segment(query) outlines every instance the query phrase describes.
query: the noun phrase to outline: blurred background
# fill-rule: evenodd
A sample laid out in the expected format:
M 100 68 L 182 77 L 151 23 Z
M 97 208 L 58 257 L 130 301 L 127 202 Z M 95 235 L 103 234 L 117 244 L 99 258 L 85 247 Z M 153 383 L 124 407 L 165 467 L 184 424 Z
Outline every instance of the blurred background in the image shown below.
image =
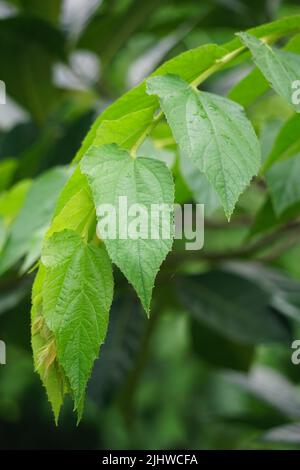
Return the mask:
M 250 252 L 248 259 L 239 260 L 238 251 L 253 228 L 257 209 L 268 202 L 264 186 L 259 184 L 249 189 L 241 199 L 235 217 L 229 226 L 220 211 L 212 211 L 206 222 L 204 252 L 216 253 L 214 259 L 193 260 L 191 256 L 180 273 L 163 271 L 158 280 L 153 302 L 153 317 L 147 321 L 136 297 L 119 272 L 115 272 L 118 288 L 111 314 L 108 337 L 95 366 L 89 385 L 85 414 L 81 423 L 77 428 L 71 404 L 66 401 L 58 428 L 54 424 L 52 413 L 38 375 L 34 373 L 30 342 L 30 291 L 34 274 L 26 272 L 38 258 L 44 233 L 50 221 L 55 202 L 68 174 L 67 164 L 73 159 L 87 131 L 98 114 L 119 96 L 138 83 L 164 61 L 186 50 L 210 42 L 222 44 L 231 39 L 236 32 L 285 16 L 300 12 L 299 0 L 42 0 L 0 1 L 0 79 L 6 83 L 7 103 L 0 106 L 0 337 L 7 345 L 7 365 L 0 365 L 0 449 L 270 449 L 300 448 L 300 367 L 291 363 L 292 341 L 300 337 L 300 262 L 300 238 L 288 235 L 284 250 L 271 246 L 276 237 L 260 247 L 269 249 L 262 265 Z M 273 137 L 291 112 L 279 98 L 270 93 L 247 109 L 261 139 L 263 152 L 268 153 Z M 162 125 L 145 145 L 171 166 L 176 177 L 176 198 L 179 203 L 201 199 L 190 171 L 178 171 L 175 150 L 166 129 Z M 249 62 L 214 77 L 205 86 L 212 92 L 224 94 L 252 68 Z M 224 261 L 224 252 L 235 249 L 238 255 Z M 266 207 L 265 215 L 273 217 L 272 207 Z

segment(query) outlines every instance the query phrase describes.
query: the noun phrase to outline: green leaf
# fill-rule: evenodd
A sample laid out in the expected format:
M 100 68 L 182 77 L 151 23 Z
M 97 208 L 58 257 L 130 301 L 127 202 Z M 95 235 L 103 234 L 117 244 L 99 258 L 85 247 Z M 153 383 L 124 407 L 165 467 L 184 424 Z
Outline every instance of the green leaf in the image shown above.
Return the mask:
M 61 206 L 60 211 L 57 210 L 50 227 L 46 235 L 48 239 L 53 233 L 67 229 L 74 230 L 84 238 L 88 239 L 92 232 L 94 233 L 96 225 L 96 214 L 91 192 L 85 176 L 81 174 L 78 168 L 75 173 L 72 180 L 70 179 L 63 192 L 59 200 L 65 199 L 65 204 Z M 73 180 L 76 180 L 76 191 L 72 192 L 71 187 Z
M 88 186 L 86 177 L 80 171 L 79 165 L 77 166 L 69 177 L 58 198 L 53 216 L 54 218 L 59 215 L 62 210 L 72 197 L 76 195 L 80 189 L 84 188 L 89 192 L 89 186 Z
M 293 83 L 299 80 L 300 72 L 300 59 L 299 55 L 289 52 L 275 49 L 266 44 L 262 41 L 247 33 L 240 33 L 238 34 L 245 46 L 249 48 L 255 63 L 276 92 L 283 98 L 298 112 L 300 112 L 300 104 L 293 101 L 293 95 L 294 91 L 293 87 Z
M 250 227 L 249 232 L 246 239 L 249 239 L 272 229 L 280 224 L 280 223 L 277 217 L 270 197 L 266 199 L 258 210 L 256 214 L 253 222 Z
M 300 153 L 286 160 L 278 162 L 271 167 L 266 176 L 267 182 L 271 195 L 276 213 L 280 215 L 290 207 L 300 202 L 300 187 L 299 183 L 300 165 Z
M 162 109 L 165 114 L 183 158 L 190 158 L 199 170 L 205 174 L 216 192 L 224 208 L 228 220 L 240 195 L 249 184 L 253 176 L 258 172 L 260 161 L 260 147 L 256 136 L 251 124 L 247 119 L 240 106 L 225 98 L 205 92 L 201 92 L 192 88 L 179 77 L 172 75 L 167 75 L 148 79 L 148 92 L 159 96 Z
M 4 220 L 0 215 L 0 255 L 6 239 L 7 233 L 7 231 L 6 226 L 4 222 Z
M 17 160 L 13 158 L 9 158 L 4 160 L 0 162 L 0 192 L 4 190 L 9 187 L 12 181 L 18 165 Z
M 104 111 L 96 120 L 92 126 L 76 156 L 74 161 L 79 161 L 84 155 L 93 143 L 99 127 L 103 121 L 112 120 L 117 120 L 124 117 L 128 114 L 133 113 L 154 107 L 158 107 L 158 103 L 156 97 L 146 94 L 146 84 L 145 81 L 138 85 L 126 93 L 108 107 Z M 199 75 L 221 58 L 227 54 L 227 50 L 220 46 L 209 44 L 185 52 L 166 62 L 159 67 L 152 75 L 153 76 L 168 73 L 178 74 L 188 81 L 191 82 Z
M 175 74 L 180 76 L 185 80 L 190 83 L 203 74 L 209 69 L 217 65 L 222 66 L 222 59 L 232 52 L 236 51 L 241 47 L 241 43 L 240 39 L 236 38 L 222 47 L 215 44 L 207 44 L 180 54 L 166 62 L 156 69 L 151 76 L 167 74 Z M 75 160 L 79 161 L 84 155 L 93 143 L 98 128 L 103 120 L 110 120 L 119 119 L 130 113 L 142 110 L 157 105 L 155 97 L 147 95 L 146 90 L 146 85 L 145 81 L 139 85 L 126 93 L 108 107 L 95 121 L 83 142 L 81 147 L 77 153 Z M 250 29 L 249 32 L 258 37 L 273 36 L 280 37 L 293 32 L 299 31 L 300 16 L 296 15 L 295 16 L 278 20 L 274 22 Z
M 57 198 L 67 178 L 67 172 L 62 168 L 54 168 L 37 178 L 30 188 L 27 194 L 22 208 L 12 225 L 7 243 L 4 248 L 0 261 L 0 272 L 7 270 L 23 256 L 31 246 L 32 240 L 34 238 L 42 240 L 44 234 L 50 222 Z
M 247 239 L 249 239 L 262 234 L 266 232 L 269 232 L 285 224 L 294 218 L 297 217 L 300 211 L 300 204 L 290 207 L 281 214 L 280 215 L 275 212 L 273 202 L 269 195 L 257 212 L 254 220 L 251 226 L 248 234 Z
M 105 144 L 115 143 L 124 148 L 131 149 L 145 131 L 152 123 L 154 114 L 156 107 L 154 106 L 136 112 L 130 113 L 125 116 L 115 120 L 104 120 L 98 128 L 94 139 L 92 145 L 97 146 Z
M 13 186 L 10 190 L 5 192 L 0 195 L 0 214 L 4 219 L 6 225 L 10 225 L 17 215 L 21 208 L 24 202 L 24 200 L 32 183 L 31 180 L 22 180 Z
M 270 86 L 268 81 L 261 72 L 258 68 L 254 68 L 247 76 L 240 81 L 232 88 L 228 94 L 229 98 L 247 108 L 251 104 L 268 90 Z M 297 35 L 290 40 L 283 49 L 289 52 L 300 53 L 300 35 Z
M 258 98 L 266 92 L 269 88 L 269 84 L 259 69 L 256 68 L 240 81 L 230 90 L 228 94 L 228 98 L 238 103 L 246 108 L 254 102 Z
M 50 229 L 47 233 L 47 237 L 64 229 L 68 229 L 76 231 L 86 238 L 88 238 L 91 227 L 95 228 L 96 214 L 90 192 L 83 186 L 66 204 L 59 214 L 54 218 Z
M 43 313 L 49 330 L 53 332 L 56 344 L 58 360 L 67 378 L 74 397 L 76 409 L 81 408 L 87 381 L 89 378 L 94 360 L 98 357 L 99 349 L 105 338 L 108 322 L 108 317 L 113 295 L 113 281 L 111 264 L 103 245 L 99 246 L 84 243 L 77 233 L 66 230 L 55 234 L 45 242 L 42 254 L 42 262 L 46 268 L 46 274 L 43 286 Z
M 115 240 L 107 237 L 104 241 L 111 259 L 121 270 L 136 290 L 146 311 L 149 312 L 151 297 L 155 278 L 161 264 L 171 249 L 173 238 L 173 221 L 169 210 L 174 201 L 174 188 L 171 174 L 165 164 L 155 159 L 140 157 L 134 159 L 125 151 L 113 144 L 100 147 L 92 147 L 81 163 L 81 170 L 87 175 L 92 191 L 97 212 L 101 204 L 111 204 L 115 209 L 118 222 L 120 217 L 126 215 L 119 211 L 119 197 L 126 197 L 128 210 L 133 204 L 139 204 L 146 208 L 147 214 L 141 212 L 138 216 L 139 220 L 137 231 L 140 230 L 140 234 L 134 239 L 122 234 L 122 223 L 117 223 Z M 158 239 L 150 239 L 150 222 L 148 218 L 152 204 L 163 204 L 163 210 L 159 219 L 154 221 L 158 234 Z M 169 232 L 169 238 L 163 240 L 162 233 L 162 224 Z M 128 217 L 128 229 L 137 217 Z
M 285 17 L 272 22 L 257 26 L 247 30 L 249 34 L 257 38 L 262 38 L 269 37 L 273 39 L 278 39 L 287 35 L 298 33 L 300 30 L 300 15 L 292 15 L 294 16 Z M 241 39 L 238 37 L 225 44 L 225 47 L 230 51 L 235 49 L 242 44 Z
M 252 282 L 235 274 L 224 271 L 212 271 L 205 274 L 181 277 L 177 284 L 177 292 L 182 303 L 195 318 L 224 337 L 242 344 L 252 344 L 267 343 L 277 341 L 287 341 L 289 336 L 285 327 L 277 317 L 273 315 L 269 306 L 271 299 L 270 295 Z
M 286 121 L 286 122 L 281 128 L 274 142 L 272 149 L 265 162 L 262 168 L 262 173 L 269 169 L 271 165 L 280 160 L 286 159 L 294 155 L 300 151 L 300 135 L 299 131 L 300 127 L 300 114 L 296 114 Z
M 79 164 L 75 169 L 65 185 L 58 199 L 51 224 L 44 238 L 48 238 L 56 232 L 62 231 L 66 229 L 72 230 L 78 233 L 83 239 L 88 240 L 94 237 L 96 225 L 96 215 L 94 203 L 89 185 L 86 176 L 81 173 Z

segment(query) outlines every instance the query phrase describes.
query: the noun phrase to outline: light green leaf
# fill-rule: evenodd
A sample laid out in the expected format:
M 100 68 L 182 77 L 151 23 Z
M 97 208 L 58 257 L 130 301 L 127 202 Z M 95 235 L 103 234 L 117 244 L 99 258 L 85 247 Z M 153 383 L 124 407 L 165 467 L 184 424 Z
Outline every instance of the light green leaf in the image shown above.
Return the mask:
M 67 229 L 75 231 L 85 240 L 92 238 L 95 232 L 96 222 L 96 214 L 93 200 L 86 176 L 80 172 L 80 167 L 77 166 L 64 187 L 58 199 L 55 210 L 53 219 L 50 227 L 44 238 L 48 238 L 55 233 Z
M 58 198 L 53 216 L 53 219 L 60 214 L 64 207 L 69 201 L 73 196 L 75 196 L 80 189 L 85 188 L 88 192 L 89 188 L 86 177 L 80 171 L 79 165 L 77 166 L 69 177 Z
M 248 75 L 236 84 L 233 87 L 228 94 L 229 98 L 245 107 L 249 106 L 251 104 L 268 90 L 270 86 L 268 81 L 261 72 L 258 68 L 254 68 Z M 283 49 L 289 52 L 300 53 L 300 35 L 297 35 L 290 40 Z
M 154 107 L 158 108 L 158 102 L 156 98 L 147 94 L 145 80 L 143 82 L 126 93 L 108 107 L 104 111 L 96 120 L 92 126 L 76 156 L 74 161 L 79 161 L 84 155 L 93 143 L 99 127 L 103 121 L 112 120 L 117 120 L 129 114 L 148 109 Z M 208 44 L 185 52 L 171 59 L 160 66 L 152 75 L 153 76 L 168 73 L 178 74 L 191 83 L 194 79 L 217 61 L 226 55 L 228 51 L 223 47 L 213 44 Z
M 23 207 L 11 226 L 9 237 L 2 254 L 0 262 L 0 272 L 4 272 L 26 254 L 27 249 L 32 248 L 32 239 L 37 237 L 38 233 L 41 240 L 50 222 L 57 198 L 67 178 L 67 173 L 65 169 L 61 168 L 54 168 L 36 179 L 30 188 L 26 196 Z
M 22 180 L 13 186 L 9 191 L 3 192 L 0 196 L 0 214 L 4 219 L 6 225 L 10 225 L 17 215 L 21 208 L 24 202 L 24 200 L 32 183 L 31 180 Z
M 0 255 L 5 242 L 7 234 L 7 230 L 4 221 L 4 220 L 0 215 Z
M 56 344 L 58 361 L 64 371 L 73 394 L 76 409 L 81 408 L 87 381 L 89 378 L 94 360 L 98 357 L 99 349 L 105 338 L 108 322 L 108 317 L 113 295 L 113 281 L 111 264 L 105 249 L 104 245 L 99 246 L 84 243 L 76 232 L 67 230 L 55 234 L 45 242 L 42 254 L 42 262 L 46 268 L 46 274 L 43 286 L 43 314 L 49 330 L 53 332 Z
M 18 165 L 17 160 L 14 158 L 9 158 L 0 162 L 0 191 L 2 191 L 9 187 L 12 181 Z
M 245 46 L 249 48 L 255 63 L 276 92 L 283 98 L 298 112 L 300 112 L 300 104 L 293 99 L 293 95 L 295 91 L 293 88 L 293 83 L 299 81 L 300 71 L 300 56 L 291 52 L 276 49 L 271 47 L 262 41 L 247 33 L 240 33 L 238 34 Z
M 260 163 L 260 148 L 255 132 L 240 106 L 225 98 L 205 92 L 201 92 L 192 88 L 179 77 L 172 75 L 167 75 L 148 79 L 148 92 L 159 96 L 162 109 L 165 114 L 183 158 L 190 158 L 199 170 L 205 174 L 216 192 L 224 208 L 228 220 L 240 195 L 249 184 L 252 178 L 258 171 Z
M 260 25 L 247 30 L 248 33 L 258 38 L 263 38 L 267 37 L 278 38 L 297 33 L 300 31 L 300 15 L 292 15 L 292 16 L 281 18 L 272 22 Z M 241 40 L 237 37 L 225 45 L 227 49 L 231 50 L 235 49 L 239 45 L 241 45 Z
M 137 141 L 143 134 L 147 128 L 151 125 L 156 107 L 146 108 L 142 110 L 128 114 L 120 119 L 103 121 L 98 128 L 93 143 L 94 147 L 105 144 L 116 143 L 122 148 L 131 149 Z
M 115 145 L 108 145 L 100 147 L 92 147 L 81 163 L 81 170 L 87 175 L 92 190 L 98 216 L 100 204 L 110 204 L 115 208 L 117 219 L 115 239 L 108 238 L 102 233 L 109 254 L 112 260 L 121 270 L 136 290 L 146 311 L 149 312 L 152 291 L 155 278 L 161 264 L 171 249 L 173 238 L 173 221 L 170 215 L 170 207 L 174 201 L 174 191 L 172 177 L 165 164 L 155 159 L 140 157 L 133 159 L 128 152 L 124 151 Z M 139 213 L 140 221 L 139 225 L 140 233 L 135 239 L 127 236 L 128 231 L 123 237 L 124 223 L 118 223 L 120 217 L 127 217 L 119 208 L 120 197 L 126 197 L 128 210 L 134 204 L 142 205 L 148 213 Z M 149 219 L 152 204 L 163 204 L 162 212 L 158 218 Z M 159 237 L 155 239 L 150 237 L 152 223 Z M 128 216 L 128 229 L 137 217 Z M 168 232 L 168 238 L 162 239 L 163 228 Z
M 163 75 L 168 73 L 179 75 L 185 80 L 190 83 L 203 74 L 209 69 L 217 65 L 222 66 L 222 59 L 237 50 L 241 47 L 241 42 L 237 37 L 222 47 L 215 44 L 207 44 L 187 51 L 169 60 L 156 69 L 151 76 Z M 119 119 L 127 114 L 138 111 L 157 105 L 157 101 L 154 96 L 147 95 L 146 90 L 146 84 L 144 80 L 143 82 L 122 96 L 108 107 L 95 121 L 83 142 L 81 147 L 77 153 L 74 161 L 79 161 L 85 154 L 94 141 L 99 126 L 105 120 L 110 120 Z M 271 36 L 280 37 L 295 32 L 299 31 L 300 16 L 296 15 L 295 16 L 278 20 L 274 22 L 256 27 L 249 30 L 253 35 L 259 37 Z
M 300 186 L 299 182 L 300 166 L 300 154 L 298 154 L 286 160 L 278 162 L 271 167 L 266 176 L 267 182 L 269 188 L 276 213 L 280 215 L 288 208 L 300 202 Z
M 58 232 L 64 229 L 71 229 L 83 235 L 86 239 L 88 237 L 91 226 L 95 229 L 95 224 L 96 216 L 94 207 L 90 192 L 83 186 L 66 204 L 59 214 L 59 215 L 54 218 L 50 229 L 47 233 L 47 237 L 51 236 L 53 233 Z

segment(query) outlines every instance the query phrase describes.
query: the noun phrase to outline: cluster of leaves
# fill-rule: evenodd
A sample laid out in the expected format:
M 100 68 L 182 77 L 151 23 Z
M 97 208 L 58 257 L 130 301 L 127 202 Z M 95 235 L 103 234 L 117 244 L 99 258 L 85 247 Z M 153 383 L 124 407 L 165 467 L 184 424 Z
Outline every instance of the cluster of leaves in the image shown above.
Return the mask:
M 96 208 L 100 203 L 112 203 L 117 207 L 118 196 L 127 196 L 131 203 L 172 203 L 174 199 L 174 187 L 171 174 L 166 165 L 150 154 L 136 157 L 137 150 L 145 139 L 164 118 L 178 147 L 181 160 L 192 166 L 202 182 L 206 177 L 207 197 L 213 191 L 229 219 L 240 195 L 260 169 L 260 149 L 255 131 L 238 101 L 251 80 L 255 81 L 256 96 L 270 86 L 299 113 L 299 105 L 292 103 L 292 85 L 299 76 L 299 36 L 294 36 L 286 51 L 271 47 L 270 43 L 299 31 L 299 17 L 292 17 L 242 33 L 234 40 L 222 46 L 205 45 L 182 54 L 167 62 L 157 69 L 152 76 L 108 107 L 94 123 L 74 161 L 75 168 L 58 199 L 51 225 L 46 235 L 32 296 L 32 342 L 36 367 L 40 374 L 57 418 L 65 393 L 70 391 L 80 418 L 84 399 L 85 387 L 100 346 L 105 338 L 113 292 L 112 263 L 116 264 L 135 289 L 148 315 L 154 281 L 161 264 L 173 245 L 161 240 L 124 240 L 119 236 L 114 240 L 95 240 Z M 274 151 L 264 165 L 267 170 L 267 182 L 273 195 L 274 209 L 279 213 L 298 200 L 297 185 L 288 185 L 288 195 L 278 187 L 283 171 L 295 178 L 294 165 L 298 155 L 281 153 L 274 157 Z M 208 76 L 248 58 L 249 50 L 257 68 L 232 90 L 230 98 L 225 98 L 196 89 Z

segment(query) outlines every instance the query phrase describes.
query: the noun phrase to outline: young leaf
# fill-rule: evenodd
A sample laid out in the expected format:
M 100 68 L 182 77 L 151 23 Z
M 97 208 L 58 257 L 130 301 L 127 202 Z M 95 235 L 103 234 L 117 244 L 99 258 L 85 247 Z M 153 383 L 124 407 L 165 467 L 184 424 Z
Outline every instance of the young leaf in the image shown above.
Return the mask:
M 55 210 L 53 215 L 53 219 L 54 218 L 59 215 L 65 206 L 70 200 L 74 196 L 78 193 L 79 190 L 83 188 L 89 191 L 89 188 L 86 177 L 80 171 L 79 165 L 77 166 L 69 178 L 60 194 L 56 204 Z
M 294 88 L 293 90 L 293 83 L 299 80 L 300 72 L 300 56 L 291 52 L 274 49 L 267 44 L 253 36 L 247 33 L 239 33 L 238 35 L 247 48 L 248 47 L 252 55 L 254 61 L 274 90 L 292 106 L 298 112 L 300 112 L 300 104 L 295 102 L 293 99 Z
M 224 208 L 228 220 L 240 195 L 250 182 L 252 177 L 258 172 L 260 161 L 260 147 L 254 131 L 240 106 L 225 98 L 193 89 L 179 77 L 172 74 L 148 79 L 148 93 L 159 95 L 161 106 L 179 146 L 180 152 L 184 158 L 190 158 L 199 170 L 205 174 L 217 193 Z
M 146 311 L 149 312 L 152 291 L 155 278 L 161 264 L 171 249 L 173 237 L 173 222 L 170 207 L 174 201 L 174 191 L 172 177 L 170 172 L 164 163 L 154 159 L 141 157 L 135 159 L 130 156 L 128 152 L 115 145 L 107 145 L 99 147 L 92 147 L 81 163 L 81 170 L 87 175 L 92 190 L 98 216 L 100 204 L 109 204 L 116 210 L 116 239 L 102 235 L 111 259 L 121 270 L 136 290 Z M 137 236 L 128 236 L 128 233 L 123 233 L 126 221 L 121 222 L 122 217 L 128 216 L 118 209 L 121 197 L 125 197 L 128 210 L 134 204 L 142 205 L 146 212 L 138 210 L 128 221 L 128 230 L 130 230 L 130 224 L 137 222 Z M 151 205 L 162 204 L 162 211 L 159 217 L 149 219 L 151 211 Z M 152 224 L 154 230 L 158 235 L 157 240 L 151 237 Z M 166 240 L 161 236 L 164 230 L 167 234 Z
M 50 228 L 47 233 L 47 237 L 51 236 L 53 233 L 68 229 L 73 230 L 77 232 L 87 239 L 91 227 L 95 228 L 95 210 L 89 189 L 90 188 L 81 187 L 77 193 L 73 195 L 60 212 L 53 220 Z
M 68 229 L 73 230 L 80 234 L 83 238 L 87 239 L 91 229 L 95 229 L 96 217 L 94 205 L 91 192 L 86 177 L 80 172 L 80 168 L 77 166 L 64 188 L 59 198 L 52 222 L 46 236 L 48 239 L 53 233 Z
M 108 316 L 113 294 L 113 281 L 111 265 L 104 246 L 96 246 L 84 243 L 77 233 L 66 230 L 55 234 L 45 242 L 42 254 L 42 261 L 46 268 L 46 274 L 43 286 L 43 313 L 49 330 L 53 332 L 56 344 L 58 360 L 67 378 L 74 397 L 76 409 L 80 408 L 82 404 L 87 381 L 90 375 L 94 360 L 98 357 L 99 349 L 105 338 L 108 322 Z
M 106 120 L 101 123 L 97 130 L 93 143 L 94 147 L 105 144 L 115 143 L 123 148 L 130 149 L 143 134 L 147 128 L 151 125 L 156 107 L 155 105 L 154 107 L 146 108 L 142 110 L 128 114 L 120 119 L 112 120 Z
M 300 163 L 300 153 L 292 157 L 274 164 L 266 174 L 268 186 L 270 190 L 272 199 L 276 213 L 280 215 L 290 207 L 300 202 L 300 187 L 299 183 Z

